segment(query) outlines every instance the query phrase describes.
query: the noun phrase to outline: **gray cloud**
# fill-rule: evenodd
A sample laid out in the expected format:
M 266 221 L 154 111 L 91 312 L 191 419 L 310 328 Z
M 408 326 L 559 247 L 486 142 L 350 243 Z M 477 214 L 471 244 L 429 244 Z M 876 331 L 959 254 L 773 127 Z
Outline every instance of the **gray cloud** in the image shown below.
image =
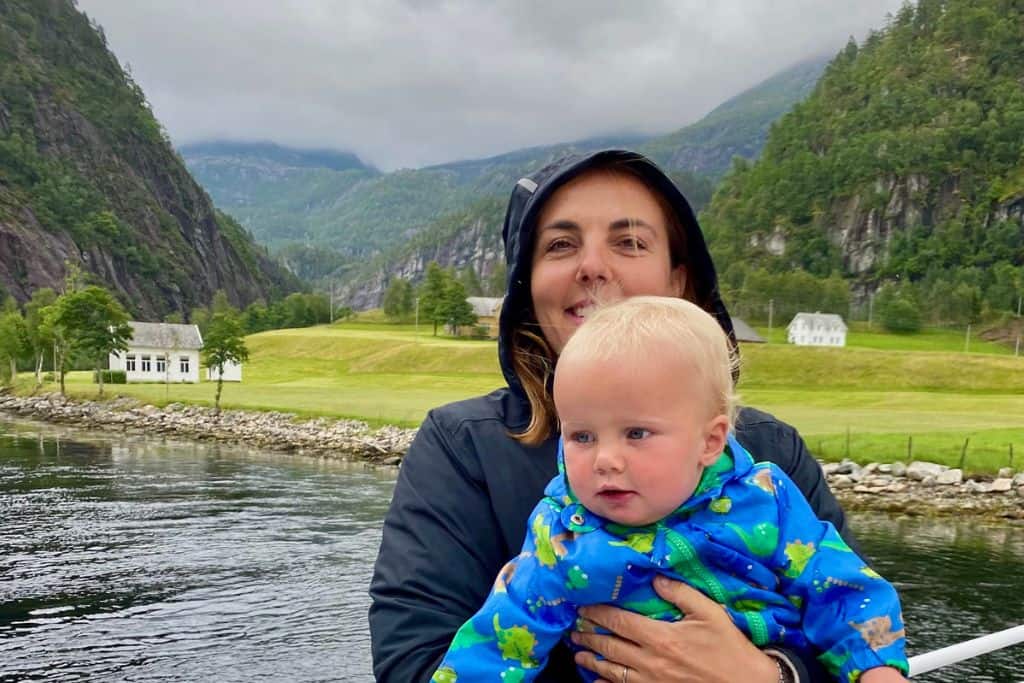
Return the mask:
M 384 168 L 413 167 L 614 132 L 667 132 L 691 123 L 725 99 L 805 57 L 838 52 L 850 34 L 862 38 L 868 29 L 884 27 L 886 13 L 896 11 L 903 0 L 717 0 L 644 0 L 634 3 L 600 0 L 466 2 L 454 0 L 203 0 L 140 2 L 133 0 L 79 0 L 79 7 L 103 26 L 110 46 L 145 91 L 157 115 L 177 144 L 213 138 L 272 140 L 287 145 L 347 149 Z

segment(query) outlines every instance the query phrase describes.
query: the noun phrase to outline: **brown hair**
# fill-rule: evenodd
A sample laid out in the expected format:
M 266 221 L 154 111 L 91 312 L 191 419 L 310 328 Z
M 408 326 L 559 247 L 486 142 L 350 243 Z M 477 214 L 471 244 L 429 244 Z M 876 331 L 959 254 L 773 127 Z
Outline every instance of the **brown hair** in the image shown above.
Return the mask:
M 519 379 L 530 405 L 531 417 L 529 424 L 523 432 L 510 435 L 527 446 L 538 446 L 558 430 L 556 412 L 550 387 L 557 357 L 542 333 L 531 305 L 524 320 L 513 331 L 511 337 L 511 351 L 513 371 Z M 651 193 L 662 210 L 666 224 L 672 269 L 685 264 L 687 252 L 686 235 L 681 222 L 674 208 L 663 194 L 655 188 L 642 172 L 629 162 L 616 161 L 589 170 L 584 173 L 599 171 L 635 179 L 642 183 Z M 683 298 L 693 302 L 696 297 L 692 278 L 687 276 Z

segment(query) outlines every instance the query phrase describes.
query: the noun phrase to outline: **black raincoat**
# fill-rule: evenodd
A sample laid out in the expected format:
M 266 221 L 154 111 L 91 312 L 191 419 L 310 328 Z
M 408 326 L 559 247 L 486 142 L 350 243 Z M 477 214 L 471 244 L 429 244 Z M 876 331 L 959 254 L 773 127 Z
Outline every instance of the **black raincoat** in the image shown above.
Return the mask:
M 370 589 L 372 604 L 369 614 L 375 678 L 382 683 L 428 682 L 458 628 L 479 609 L 501 567 L 521 550 L 529 514 L 556 471 L 557 434 L 537 448 L 523 446 L 508 435 L 524 431 L 530 420 L 530 408 L 511 363 L 511 333 L 530 309 L 530 267 L 534 226 L 538 210 L 555 189 L 586 170 L 615 158 L 630 163 L 673 204 L 686 234 L 688 279 L 694 283 L 696 302 L 713 313 L 733 340 L 732 322 L 720 298 L 714 267 L 692 210 L 675 185 L 650 160 L 630 152 L 606 151 L 560 160 L 519 181 L 512 193 L 503 229 L 508 270 L 508 290 L 500 318 L 499 358 L 508 386 L 490 394 L 434 409 L 428 414 L 402 464 L 391 505 L 384 523 L 383 538 Z M 777 463 L 801 489 L 820 518 L 831 521 L 849 543 L 854 544 L 841 509 L 826 484 L 822 471 L 793 427 L 749 406 L 740 411 L 735 436 L 756 458 Z M 548 666 L 538 681 L 580 681 L 567 648 L 560 646 L 552 655 Z M 818 680 L 824 673 L 813 661 L 795 662 L 803 680 Z

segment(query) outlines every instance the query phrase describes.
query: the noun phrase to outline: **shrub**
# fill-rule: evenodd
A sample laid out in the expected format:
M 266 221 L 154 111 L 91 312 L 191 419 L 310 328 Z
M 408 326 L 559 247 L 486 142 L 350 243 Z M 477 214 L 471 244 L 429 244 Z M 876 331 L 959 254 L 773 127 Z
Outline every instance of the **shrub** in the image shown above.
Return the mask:
M 122 370 L 103 370 L 103 380 L 104 384 L 127 384 L 126 372 Z M 95 371 L 93 374 L 93 383 L 99 384 L 99 379 L 98 375 Z

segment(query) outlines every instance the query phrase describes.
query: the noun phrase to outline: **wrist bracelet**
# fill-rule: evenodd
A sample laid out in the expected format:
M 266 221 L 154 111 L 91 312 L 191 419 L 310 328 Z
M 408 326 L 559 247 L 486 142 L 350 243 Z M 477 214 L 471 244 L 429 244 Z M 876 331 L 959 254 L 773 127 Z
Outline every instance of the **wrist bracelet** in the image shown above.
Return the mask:
M 772 649 L 767 649 L 762 652 L 768 656 L 775 662 L 778 669 L 778 683 L 798 683 L 799 679 L 796 669 L 786 656 L 782 652 Z

